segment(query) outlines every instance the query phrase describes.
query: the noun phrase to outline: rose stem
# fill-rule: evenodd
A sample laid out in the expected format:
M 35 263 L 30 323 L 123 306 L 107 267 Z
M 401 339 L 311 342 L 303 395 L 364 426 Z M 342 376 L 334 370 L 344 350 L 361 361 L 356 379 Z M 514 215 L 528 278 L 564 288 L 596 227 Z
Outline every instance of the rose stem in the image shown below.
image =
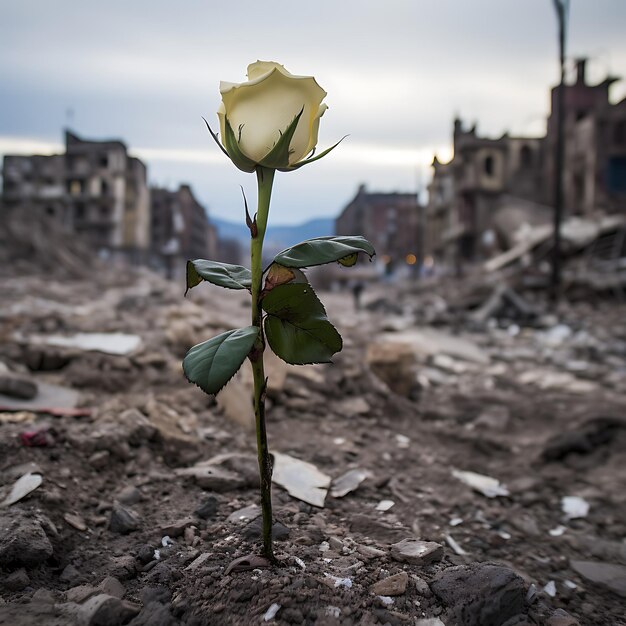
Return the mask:
M 272 187 L 275 170 L 257 166 L 256 170 L 258 186 L 258 210 L 255 218 L 257 223 L 256 236 L 251 236 L 251 264 L 252 282 L 251 286 L 252 304 L 252 324 L 259 327 L 259 333 L 250 355 L 254 384 L 254 407 L 256 426 L 258 460 L 260 476 L 261 498 L 263 525 L 263 555 L 270 560 L 274 560 L 272 544 L 272 513 L 271 490 L 272 466 L 267 440 L 265 420 L 265 389 L 266 383 L 264 370 L 263 355 L 265 344 L 263 334 L 260 300 L 262 285 L 262 251 L 269 210 Z

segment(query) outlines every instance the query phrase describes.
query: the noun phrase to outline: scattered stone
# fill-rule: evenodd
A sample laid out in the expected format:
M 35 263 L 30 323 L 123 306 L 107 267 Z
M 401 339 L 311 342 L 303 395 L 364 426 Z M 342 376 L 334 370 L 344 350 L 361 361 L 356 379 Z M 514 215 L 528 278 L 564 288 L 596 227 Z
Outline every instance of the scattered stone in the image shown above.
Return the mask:
M 463 549 L 457 541 L 449 534 L 445 534 L 445 539 L 447 543 L 450 547 L 457 555 L 461 556 L 468 555 L 467 551 Z
M 15 398 L 27 400 L 31 400 L 37 395 L 38 389 L 37 384 L 28 378 L 15 375 L 0 374 L 0 394 L 6 395 Z
M 626 598 L 626 566 L 598 561 L 584 561 L 572 560 L 570 563 L 571 567 L 580 575 L 587 580 L 598 585 L 606 588 L 618 595 Z
M 198 507 L 194 511 L 195 514 L 202 519 L 209 519 L 215 517 L 216 514 L 219 507 L 219 502 L 216 496 L 210 495 L 204 498 Z
M 418 594 L 424 597 L 431 597 L 432 593 L 429 586 L 427 582 L 418 576 L 413 573 L 412 577 L 414 585 Z
M 376 505 L 375 510 L 382 512 L 385 512 L 391 509 L 395 504 L 395 502 L 391 500 L 382 500 Z
M 184 534 L 185 529 L 195 523 L 194 519 L 190 517 L 187 517 L 165 525 L 160 528 L 163 534 L 173 538 L 178 537 Z
M 574 519 L 583 518 L 587 516 L 590 508 L 589 504 L 584 498 L 577 496 L 566 496 L 561 499 L 561 506 L 566 519 Z
M 140 522 L 139 517 L 133 512 L 121 506 L 114 506 L 112 510 L 109 525 L 109 529 L 113 532 L 121 534 L 127 534 L 138 529 Z
M 191 571 L 195 570 L 199 568 L 211 557 L 211 553 L 206 552 L 200 555 L 185 568 L 185 570 L 189 570 Z
M 141 491 L 136 486 L 129 485 L 121 490 L 117 495 L 116 498 L 120 503 L 127 505 L 133 505 L 138 503 L 143 500 L 143 495 Z
M 91 466 L 97 469 L 101 469 L 107 466 L 109 462 L 111 455 L 108 450 L 101 450 L 96 452 L 95 452 L 89 457 L 88 461 Z
M 408 582 L 408 575 L 405 571 L 400 573 L 390 576 L 379 581 L 370 586 L 370 590 L 373 594 L 383 596 L 397 596 L 405 593 Z
M 485 563 L 475 564 L 448 568 L 436 575 L 430 586 L 435 595 L 447 606 L 448 610 L 444 618 L 447 623 L 458 623 L 464 626 L 493 626 L 503 624 L 514 617 L 525 614 L 526 592 L 524 580 L 510 569 L 500 565 Z
M 90 598 L 78 608 L 77 615 L 81 623 L 87 626 L 110 626 L 127 623 L 140 612 L 141 606 L 106 594 L 99 594 Z
M 45 588 L 41 588 L 36 591 L 31 598 L 31 602 L 35 603 L 50 604 L 54 604 L 56 600 L 55 596 L 53 592 Z
M 197 465 L 192 467 L 176 469 L 175 474 L 182 476 L 191 478 L 202 488 L 213 491 L 220 492 L 226 492 L 238 489 L 244 486 L 245 482 L 240 475 L 215 466 L 201 465 Z
M 358 554 L 362 556 L 364 559 L 369 560 L 375 558 L 379 558 L 385 556 L 387 553 L 384 551 L 370 546 L 360 545 L 357 548 Z
M 78 585 L 80 586 L 73 587 L 69 589 L 65 592 L 65 598 L 67 602 L 73 602 L 71 603 L 81 604 L 89 598 L 98 593 L 98 590 L 94 587 L 90 585 Z
M 2 531 L 0 535 L 0 567 L 10 568 L 23 566 L 27 568 L 34 567 L 44 562 L 53 555 L 53 548 L 47 535 L 42 526 L 40 521 L 20 511 L 13 514 L 7 513 L 0 516 L 0 527 Z
M 437 543 L 428 541 L 422 541 L 415 539 L 407 538 L 391 546 L 391 557 L 397 561 L 404 562 L 415 565 L 423 565 L 439 561 L 443 556 L 443 546 Z
M 340 414 L 346 417 L 355 417 L 369 413 L 370 407 L 366 400 L 360 396 L 352 397 L 342 400 L 335 405 L 335 410 Z
M 559 608 L 554 611 L 554 612 L 546 622 L 546 626 L 580 626 L 580 622 L 565 611 Z
M 357 513 L 351 516 L 350 523 L 350 529 L 351 531 L 371 538 L 381 543 L 389 543 L 400 540 L 408 535 L 408 529 L 400 525 L 396 525 L 379 519 L 373 519 L 371 516 Z
M 262 535 L 262 518 L 259 516 L 248 524 L 242 531 L 244 538 L 252 540 L 260 538 Z M 272 536 L 274 540 L 281 541 L 286 540 L 290 534 L 290 529 L 277 521 L 272 524 Z
M 394 342 L 378 341 L 367 346 L 366 361 L 372 372 L 394 392 L 399 395 L 409 398 L 415 398 L 419 391 L 419 385 L 417 381 L 417 364 L 414 352 L 410 345 Z
M 30 580 L 24 568 L 21 568 L 13 572 L 4 576 L 2 583 L 5 588 L 10 591 L 21 591 L 30 584 Z
M 71 526 L 77 530 L 83 532 L 87 530 L 87 526 L 85 522 L 81 516 L 74 514 L 66 513 L 64 516 L 64 520 Z
M 117 578 L 110 576 L 106 576 L 98 586 L 97 589 L 103 593 L 121 599 L 125 596 L 125 589 L 121 582 Z
M 227 521 L 231 523 L 246 522 L 256 519 L 261 513 L 261 508 L 255 504 L 251 505 L 243 508 L 233 512 L 228 516 Z
M 436 617 L 434 618 L 419 619 L 415 622 L 415 626 L 446 626 L 446 624 Z
M 75 566 L 68 564 L 63 570 L 58 578 L 63 582 L 71 584 L 75 584 L 82 580 L 82 576 Z

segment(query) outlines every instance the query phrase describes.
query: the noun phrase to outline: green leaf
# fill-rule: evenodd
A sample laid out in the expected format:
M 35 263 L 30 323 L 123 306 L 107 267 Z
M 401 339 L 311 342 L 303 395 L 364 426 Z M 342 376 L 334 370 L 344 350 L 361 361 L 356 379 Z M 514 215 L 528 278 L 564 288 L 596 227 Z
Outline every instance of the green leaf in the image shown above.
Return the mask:
M 291 141 L 304 110 L 304 106 L 281 135 L 279 139 L 267 155 L 260 161 L 260 165 L 269 168 L 275 169 L 288 167 Z
M 250 326 L 245 328 L 230 330 L 191 348 L 183 360 L 183 370 L 188 381 L 195 384 L 208 394 L 217 394 L 239 369 L 254 344 L 260 329 L 256 326 Z
M 305 159 L 294 164 L 283 168 L 279 168 L 280 171 L 291 171 L 318 160 L 324 157 L 338 146 L 348 135 L 342 137 L 339 141 L 318 155 Z
M 262 299 L 262 307 L 266 311 L 265 330 L 268 342 L 274 353 L 289 364 L 300 364 L 330 362 L 332 356 L 342 348 L 341 336 L 327 319 L 325 309 L 308 283 L 294 283 L 276 286 Z
M 226 119 L 225 128 L 224 146 L 230 158 L 239 169 L 246 172 L 254 172 L 257 164 L 246 156 L 243 153 L 239 147 L 238 141 L 227 117 Z
M 250 270 L 242 266 L 227 264 L 209 260 L 197 259 L 192 261 L 187 261 L 187 289 L 185 293 L 190 289 L 196 286 L 204 280 L 213 284 L 231 289 L 250 289 L 252 277 Z
M 376 253 L 372 245 L 365 238 L 358 236 L 329 236 L 311 239 L 284 250 L 275 257 L 274 261 L 284 266 L 300 268 L 336 262 L 364 251 L 371 259 Z

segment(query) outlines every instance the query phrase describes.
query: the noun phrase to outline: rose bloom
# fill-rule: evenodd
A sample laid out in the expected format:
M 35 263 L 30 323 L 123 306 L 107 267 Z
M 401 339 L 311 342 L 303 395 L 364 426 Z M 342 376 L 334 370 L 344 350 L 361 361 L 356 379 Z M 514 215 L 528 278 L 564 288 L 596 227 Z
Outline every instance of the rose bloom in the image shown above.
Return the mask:
M 241 83 L 220 82 L 222 101 L 218 111 L 222 140 L 226 137 L 226 119 L 230 124 L 242 153 L 255 163 L 261 163 L 298 114 L 302 113 L 289 146 L 288 166 L 294 165 L 311 153 L 317 144 L 320 118 L 328 107 L 321 102 L 327 94 L 318 84 L 313 77 L 293 75 L 280 64 L 273 62 L 258 61 L 249 65 L 247 71 L 248 81 Z

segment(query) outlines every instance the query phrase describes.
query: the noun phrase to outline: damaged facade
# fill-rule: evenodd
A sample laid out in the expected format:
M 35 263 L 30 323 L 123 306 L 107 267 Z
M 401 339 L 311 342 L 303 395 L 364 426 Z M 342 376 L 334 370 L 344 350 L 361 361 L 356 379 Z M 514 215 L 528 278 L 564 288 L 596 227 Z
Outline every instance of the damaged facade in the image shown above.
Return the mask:
M 388 271 L 406 265 L 413 266 L 421 256 L 420 215 L 422 208 L 418 203 L 416 193 L 387 193 L 367 192 L 365 185 L 361 185 L 355 197 L 343 210 L 335 222 L 335 231 L 337 235 L 361 235 L 370 241 L 376 250 L 378 258 L 384 262 Z
M 512 137 L 507 134 L 495 139 L 478 136 L 475 126 L 466 130 L 459 119 L 455 119 L 453 136 L 454 158 L 448 163 L 440 163 L 435 156 L 433 163 L 433 177 L 429 187 L 425 244 L 425 253 L 448 267 L 491 256 L 498 250 L 507 249 L 515 243 L 514 236 L 522 225 L 534 226 L 549 223 L 552 218 L 555 144 L 556 140 L 556 88 L 553 88 L 546 137 Z M 626 213 L 626 99 L 612 105 L 609 98 L 609 87 L 616 79 L 608 78 L 596 85 L 586 84 L 585 59 L 578 61 L 576 82 L 565 85 L 565 138 L 564 182 L 566 215 L 590 217 L 599 213 Z
M 12 214 L 51 225 L 68 233 L 75 234 L 102 257 L 138 264 L 150 264 L 160 269 L 168 269 L 180 256 L 195 258 L 210 255 L 217 248 L 215 228 L 209 224 L 205 209 L 196 200 L 187 184 L 172 192 L 162 189 L 149 190 L 146 166 L 140 159 L 130 156 L 124 143 L 117 140 L 96 141 L 83 139 L 69 131 L 65 131 L 65 153 L 53 155 L 5 155 L 3 166 L 3 186 L 1 204 L 6 217 Z

